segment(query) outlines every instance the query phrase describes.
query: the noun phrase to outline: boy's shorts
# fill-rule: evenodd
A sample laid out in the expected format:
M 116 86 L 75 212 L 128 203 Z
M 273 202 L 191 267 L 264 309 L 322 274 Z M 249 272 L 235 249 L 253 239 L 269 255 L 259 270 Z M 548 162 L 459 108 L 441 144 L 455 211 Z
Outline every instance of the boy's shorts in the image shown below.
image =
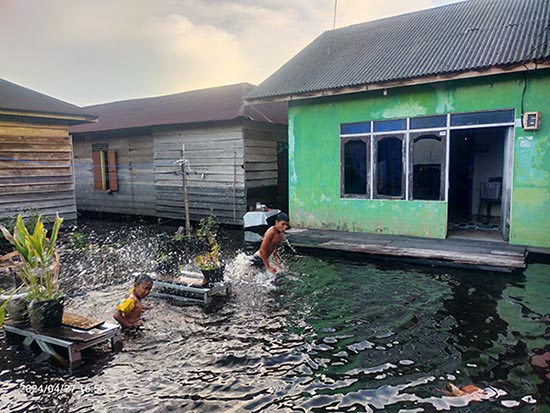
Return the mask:
M 258 255 L 254 254 L 249 258 L 251 266 L 260 268 L 264 267 L 263 261 L 262 260 Z

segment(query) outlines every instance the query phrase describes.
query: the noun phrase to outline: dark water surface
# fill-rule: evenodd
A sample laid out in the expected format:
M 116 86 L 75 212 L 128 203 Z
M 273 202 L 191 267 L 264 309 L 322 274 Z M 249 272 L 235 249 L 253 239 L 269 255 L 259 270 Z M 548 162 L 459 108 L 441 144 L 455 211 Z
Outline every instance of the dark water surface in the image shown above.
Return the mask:
M 146 329 L 125 338 L 123 351 L 113 354 L 106 345 L 84 353 L 83 366 L 69 370 L 48 362 L 38 362 L 28 348 L 0 340 L 0 412 L 48 411 L 87 412 L 242 412 L 428 412 L 441 411 L 464 412 L 522 411 L 550 412 L 550 370 L 539 362 L 550 350 L 549 323 L 543 317 L 550 312 L 550 265 L 533 264 L 521 275 L 507 276 L 351 262 L 340 259 L 287 255 L 288 272 L 274 280 L 265 274 L 255 275 L 243 268 L 242 257 L 229 263 L 227 274 L 233 284 L 229 300 L 206 310 L 197 306 L 179 307 L 155 298 L 147 298 Z M 64 282 L 69 307 L 82 314 L 110 319 L 114 305 L 131 285 L 132 273 L 154 271 L 163 229 L 137 227 L 90 233 L 87 247 L 81 251 L 64 247 Z M 459 387 L 471 383 L 485 390 L 481 398 L 448 396 L 444 390 L 449 382 Z M 228 256 L 237 255 L 229 247 Z

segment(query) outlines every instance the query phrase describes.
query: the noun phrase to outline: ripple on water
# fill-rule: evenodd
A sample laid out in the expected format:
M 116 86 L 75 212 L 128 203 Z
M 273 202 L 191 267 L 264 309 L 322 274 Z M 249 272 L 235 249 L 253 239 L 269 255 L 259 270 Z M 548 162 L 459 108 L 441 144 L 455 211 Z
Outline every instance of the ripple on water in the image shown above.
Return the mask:
M 549 398 L 540 392 L 549 386 L 544 380 L 545 370 L 529 365 L 530 355 L 544 352 L 544 322 L 535 321 L 533 314 L 541 314 L 550 304 L 540 291 L 549 286 L 543 276 L 549 267 L 538 267 L 519 278 L 491 278 L 487 275 L 459 273 L 432 273 L 321 258 L 303 257 L 287 260 L 288 272 L 277 276 L 252 270 L 244 253 L 227 260 L 226 275 L 231 284 L 231 296 L 221 305 L 206 310 L 197 306 L 180 307 L 158 299 L 146 299 L 145 328 L 125 340 L 123 351 L 112 354 L 106 347 L 85 353 L 83 367 L 68 371 L 52 364 L 37 362 L 24 347 L 0 342 L 1 411 L 67 410 L 80 412 L 133 410 L 138 411 L 172 411 L 269 412 L 323 411 L 358 412 L 373 411 L 404 412 L 513 410 L 534 404 L 544 410 Z M 129 236 L 127 243 L 119 243 L 112 233 L 92 236 L 93 246 L 82 252 L 79 260 L 67 266 L 69 289 L 68 305 L 83 314 L 111 320 L 114 304 L 128 291 L 135 271 L 155 272 L 155 251 L 164 236 L 144 227 L 118 231 Z M 56 384 L 71 386 L 69 391 L 50 394 L 24 392 L 26 385 Z M 450 381 L 459 387 L 472 383 L 482 389 L 482 394 L 450 396 L 445 388 Z M 64 257 L 78 255 L 67 246 Z

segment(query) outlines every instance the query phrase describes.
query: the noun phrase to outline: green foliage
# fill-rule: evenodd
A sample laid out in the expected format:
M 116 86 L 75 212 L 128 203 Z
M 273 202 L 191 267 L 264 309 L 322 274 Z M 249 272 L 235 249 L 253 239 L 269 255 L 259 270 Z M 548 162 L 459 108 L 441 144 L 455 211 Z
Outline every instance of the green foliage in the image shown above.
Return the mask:
M 36 210 L 32 208 L 26 211 L 27 217 L 24 219 L 25 223 L 29 228 L 35 226 L 37 221 L 38 217 Z M 12 231 L 16 224 L 16 217 L 5 217 L 0 219 L 0 225 Z M 8 240 L 3 237 L 0 237 L 0 255 L 9 252 L 11 249 L 11 245 Z
M 158 264 L 162 264 L 168 262 L 170 258 L 169 254 L 166 251 L 159 249 L 156 254 L 156 261 Z
M 174 235 L 173 240 L 176 242 L 181 242 L 185 240 L 186 239 L 186 235 L 181 233 Z
M 0 327 L 2 327 L 3 326 L 6 314 L 6 306 L 8 302 L 8 300 L 0 305 Z
M 219 243 L 215 242 L 212 244 L 209 252 L 198 256 L 195 259 L 195 264 L 202 270 L 211 270 L 215 269 L 220 268 L 221 264 L 220 257 L 220 248 Z
M 20 287 L 16 289 L 15 289 L 5 301 L 1 304 L 0 305 L 0 328 L 3 326 L 6 315 L 6 308 L 8 304 L 11 300 L 14 294 L 15 295 L 21 287 Z
M 216 269 L 221 266 L 220 255 L 220 247 L 216 240 L 219 224 L 218 220 L 211 210 L 209 217 L 201 219 L 196 231 L 193 235 L 188 235 L 180 230 L 160 244 L 159 248 L 156 253 L 156 258 L 157 270 L 164 273 L 177 273 L 182 266 L 188 263 L 190 258 L 194 258 L 196 265 L 205 270 Z
M 58 289 L 57 282 L 60 267 L 59 264 L 59 256 L 55 249 L 55 245 L 61 224 L 63 220 L 57 214 L 51 231 L 50 238 L 47 237 L 48 231 L 45 229 L 40 216 L 37 219 L 32 233 L 29 232 L 20 213 L 17 218 L 13 234 L 4 226 L 0 226 L 0 229 L 4 236 L 14 247 L 21 257 L 22 263 L 18 271 L 18 275 L 25 286 L 28 294 L 27 297 L 29 300 L 36 299 L 43 300 L 60 298 L 62 294 Z
M 159 238 L 159 240 L 162 240 L 156 252 L 156 270 L 163 273 L 169 274 L 178 272 L 178 267 L 182 266 L 188 263 L 190 258 L 194 257 L 201 252 L 205 244 L 195 236 L 187 236 L 183 233 L 178 233 Z
M 209 217 L 201 219 L 196 233 L 197 237 L 206 239 L 210 248 L 207 253 L 200 255 L 195 258 L 195 264 L 202 270 L 212 270 L 220 268 L 221 264 L 220 257 L 220 247 L 216 239 L 219 226 L 219 223 L 211 208 Z
M 86 234 L 76 231 L 70 234 L 70 241 L 73 248 L 80 249 L 85 249 L 88 243 L 88 238 Z
M 199 237 L 206 237 L 209 241 L 216 238 L 218 229 L 219 227 L 219 223 L 211 208 L 208 218 L 203 218 L 199 221 L 199 225 L 196 234 Z

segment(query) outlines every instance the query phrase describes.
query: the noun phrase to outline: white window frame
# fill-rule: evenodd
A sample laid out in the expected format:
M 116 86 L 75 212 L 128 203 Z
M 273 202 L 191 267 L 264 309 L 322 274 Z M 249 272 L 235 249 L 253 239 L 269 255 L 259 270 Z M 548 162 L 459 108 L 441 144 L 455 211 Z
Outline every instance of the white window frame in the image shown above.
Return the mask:
M 448 202 L 449 190 L 450 143 L 450 139 L 451 131 L 455 130 L 500 127 L 515 127 L 515 123 L 516 112 L 515 108 L 502 108 L 494 110 L 425 115 L 426 116 L 446 116 L 446 125 L 439 127 L 432 127 L 420 129 L 410 129 L 411 119 L 419 118 L 424 116 L 401 118 L 396 118 L 395 120 L 406 119 L 406 129 L 392 131 L 374 132 L 374 124 L 375 120 L 366 121 L 346 122 L 343 124 L 354 123 L 366 123 L 370 122 L 370 133 L 344 134 L 340 133 L 340 150 L 343 151 L 342 142 L 342 138 L 362 137 L 370 139 L 370 150 L 368 162 L 370 164 L 368 173 L 367 196 L 359 196 L 347 195 L 343 193 L 344 177 L 342 172 L 340 174 L 340 199 L 380 200 L 395 201 L 407 201 L 411 200 L 411 191 L 409 182 L 411 161 L 410 156 L 411 152 L 410 133 L 432 133 L 436 132 L 441 133 L 445 133 L 446 142 L 445 153 L 445 187 L 443 200 L 421 200 L 421 202 Z M 377 136 L 389 134 L 403 135 L 404 154 L 403 173 L 406 174 L 404 178 L 404 196 L 398 199 L 393 197 L 385 197 L 379 198 L 375 197 L 375 157 Z M 451 119 L 454 115 L 495 112 L 506 111 L 514 111 L 514 120 L 509 122 L 494 123 L 471 125 L 451 126 Z M 343 159 L 340 160 L 340 172 L 343 167 Z M 342 122 L 339 129 L 341 130 Z

